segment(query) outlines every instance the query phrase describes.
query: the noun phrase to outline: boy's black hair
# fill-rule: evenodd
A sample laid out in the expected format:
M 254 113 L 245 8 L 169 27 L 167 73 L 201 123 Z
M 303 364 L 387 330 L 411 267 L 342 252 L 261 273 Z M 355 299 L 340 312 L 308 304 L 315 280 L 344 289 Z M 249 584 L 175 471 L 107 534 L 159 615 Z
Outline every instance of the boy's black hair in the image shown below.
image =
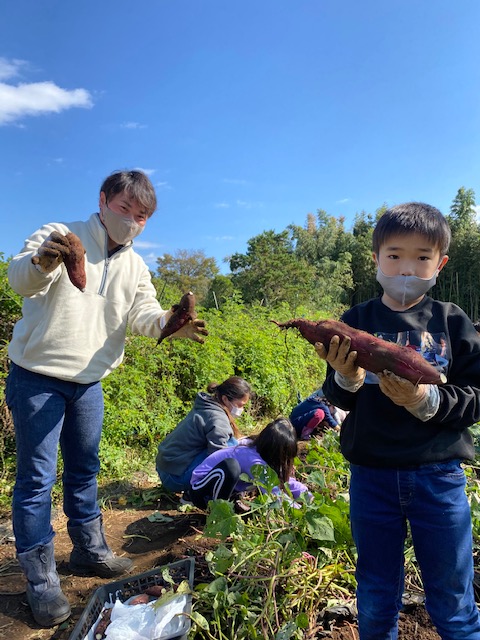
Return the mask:
M 292 476 L 293 470 L 293 462 L 298 452 L 298 444 L 296 432 L 290 421 L 286 418 L 282 417 L 271 422 L 257 435 L 250 436 L 251 442 L 248 446 L 255 447 L 258 453 L 268 465 L 277 473 L 281 487 Z
M 391 235 L 404 235 L 417 233 L 425 237 L 439 249 L 442 256 L 448 252 L 451 236 L 450 228 L 446 219 L 438 209 L 430 205 L 419 202 L 410 202 L 391 207 L 380 217 L 375 227 L 372 240 L 374 253 L 378 255 L 381 246 L 386 243 Z

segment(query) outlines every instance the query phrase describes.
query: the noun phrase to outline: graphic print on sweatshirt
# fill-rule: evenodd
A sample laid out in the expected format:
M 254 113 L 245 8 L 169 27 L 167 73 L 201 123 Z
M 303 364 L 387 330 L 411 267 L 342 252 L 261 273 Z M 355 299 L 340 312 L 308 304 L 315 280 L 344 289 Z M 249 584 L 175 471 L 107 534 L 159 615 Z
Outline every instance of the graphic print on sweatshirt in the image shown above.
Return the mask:
M 446 374 L 447 366 L 450 359 L 449 349 L 447 343 L 446 334 L 443 332 L 431 334 L 430 332 L 418 330 L 409 330 L 396 333 L 376 331 L 373 335 L 384 340 L 395 343 L 400 346 L 403 346 L 414 349 L 440 372 Z M 378 377 L 373 373 L 367 371 L 365 382 L 367 384 L 378 384 Z

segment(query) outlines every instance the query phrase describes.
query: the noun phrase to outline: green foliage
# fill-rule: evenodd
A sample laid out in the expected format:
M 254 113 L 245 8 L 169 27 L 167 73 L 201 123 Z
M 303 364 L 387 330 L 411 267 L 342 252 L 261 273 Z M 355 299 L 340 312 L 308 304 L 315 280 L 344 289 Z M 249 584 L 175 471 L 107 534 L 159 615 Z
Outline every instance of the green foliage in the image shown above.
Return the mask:
M 480 229 L 475 217 L 475 195 L 473 190 L 461 187 L 451 207 L 451 214 L 448 218 L 452 231 L 452 238 L 449 251 L 449 261 L 439 277 L 438 283 L 432 293 L 443 300 L 449 300 L 461 306 L 473 321 L 480 318 L 480 300 L 478 286 L 480 279 L 480 266 L 478 258 L 480 250 Z
M 0 252 L 0 345 L 5 344 L 10 340 L 13 327 L 16 321 L 20 318 L 22 305 L 22 298 L 11 289 L 8 282 L 7 273 L 10 260 L 4 260 L 4 254 Z
M 211 282 L 204 304 L 207 309 L 214 308 L 218 309 L 222 308 L 225 303 L 234 296 L 234 287 L 231 276 L 217 275 Z
M 220 500 L 210 502 L 204 535 L 219 538 L 218 546 L 206 554 L 213 581 L 198 585 L 194 597 L 194 623 L 191 637 L 228 640 L 271 638 L 312 638 L 321 610 L 353 595 L 355 586 L 353 541 L 349 532 L 348 505 L 343 498 L 348 478 L 348 469 L 345 461 L 338 457 L 338 441 L 334 435 L 326 438 L 332 449 L 331 454 L 315 439 L 309 446 L 310 463 L 304 464 L 297 459 L 297 471 L 313 492 L 313 497 L 302 496 L 296 500 L 281 499 L 270 490 L 279 483 L 272 469 L 252 469 L 256 486 L 264 491 L 251 501 L 248 516 L 235 515 L 232 503 Z M 320 458 L 326 466 L 321 471 L 327 476 L 341 478 L 342 490 L 331 495 L 325 488 L 329 481 L 325 479 L 318 485 L 312 480 L 311 471 Z
M 235 253 L 230 260 L 230 268 L 232 272 L 232 280 L 234 287 L 240 291 L 244 301 L 248 303 L 261 303 L 267 306 L 274 307 L 283 302 L 287 303 L 293 306 L 311 301 L 311 293 L 315 277 L 315 267 L 295 254 L 293 246 L 287 230 L 277 234 L 270 230 L 263 233 L 249 240 L 246 254 Z
M 316 355 L 311 345 L 294 332 L 282 333 L 269 319 L 285 320 L 292 316 L 288 306 L 279 307 L 275 312 L 259 305 L 249 306 L 228 300 L 221 309 L 198 310 L 200 316 L 206 320 L 210 335 L 202 346 L 189 340 L 166 340 L 157 346 L 154 340 L 138 336 L 129 336 L 126 343 L 124 363 L 102 382 L 105 400 L 105 416 L 101 448 L 102 476 L 120 477 L 127 467 L 138 468 L 154 460 L 158 444 L 190 410 L 196 394 L 205 390 L 211 381 L 221 382 L 232 375 L 240 375 L 252 385 L 254 396 L 238 422 L 241 430 L 247 433 L 280 414 L 288 415 L 297 401 L 297 393 L 304 397 L 322 385 L 325 373 L 325 364 Z
M 157 259 L 157 276 L 163 281 L 169 285 L 177 287 L 183 293 L 189 291 L 193 291 L 200 302 L 204 300 L 213 278 L 219 274 L 219 270 L 214 258 L 208 258 L 202 250 L 189 251 L 182 249 L 178 249 L 174 255 L 169 254 L 165 254 Z
M 475 216 L 476 203 L 475 202 L 475 193 L 473 189 L 467 189 L 463 186 L 459 188 L 450 208 L 450 216 L 448 216 L 448 221 L 453 232 L 455 232 L 462 227 L 469 229 L 476 223 Z

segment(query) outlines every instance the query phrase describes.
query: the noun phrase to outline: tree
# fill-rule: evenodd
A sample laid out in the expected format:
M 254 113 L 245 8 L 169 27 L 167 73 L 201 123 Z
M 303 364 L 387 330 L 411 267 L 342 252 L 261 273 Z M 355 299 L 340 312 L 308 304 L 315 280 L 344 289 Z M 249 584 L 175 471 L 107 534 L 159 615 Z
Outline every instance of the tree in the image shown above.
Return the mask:
M 377 221 L 381 214 L 385 211 L 385 207 L 378 209 L 375 216 L 374 216 L 363 211 L 355 217 L 352 235 L 352 252 L 353 256 L 352 261 L 352 266 L 354 285 L 354 291 L 352 297 L 352 304 L 357 304 L 376 296 L 380 293 L 381 289 L 376 280 L 376 269 L 372 254 L 373 250 L 372 243 L 373 230 Z
M 289 225 L 295 245 L 295 252 L 299 259 L 303 259 L 310 265 L 314 267 L 315 273 L 310 299 L 317 307 L 326 308 L 339 312 L 341 308 L 349 304 L 353 288 L 352 267 L 352 244 L 351 235 L 344 230 L 344 218 L 336 218 L 327 214 L 324 210 L 319 209 L 316 216 L 308 214 L 305 226 Z
M 472 226 L 475 222 L 476 209 L 475 202 L 475 193 L 473 189 L 466 189 L 462 186 L 458 190 L 450 208 L 450 216 L 448 216 L 448 220 L 453 232 L 463 228 L 467 228 Z
M 220 309 L 226 301 L 234 295 L 234 287 L 231 276 L 223 275 L 219 274 L 213 279 L 211 283 L 205 299 L 204 306 L 209 309 L 214 308 Z
M 157 259 L 157 269 L 156 276 L 167 286 L 176 287 L 183 293 L 190 290 L 194 292 L 199 302 L 203 302 L 209 289 L 211 282 L 219 273 L 219 269 L 214 258 L 207 258 L 203 250 L 192 251 L 180 249 L 173 255 L 169 254 L 165 254 Z
M 461 306 L 473 321 L 479 317 L 480 309 L 480 297 L 478 286 L 480 279 L 480 264 L 478 258 L 480 254 L 480 230 L 475 218 L 476 212 L 474 189 L 467 189 L 460 187 L 450 207 L 451 215 L 447 216 L 452 232 L 452 237 L 449 252 L 450 258 L 439 279 L 438 283 L 431 293 L 442 300 L 451 301 Z
M 235 253 L 230 259 L 230 267 L 232 274 L 232 280 L 234 287 L 240 291 L 243 300 L 247 303 L 256 301 L 272 306 L 282 302 L 288 302 L 293 305 L 302 304 L 311 300 L 312 292 L 312 286 L 315 280 L 315 269 L 304 260 L 298 258 L 295 254 L 291 239 L 287 230 L 277 234 L 273 230 L 269 230 L 249 240 L 246 254 Z

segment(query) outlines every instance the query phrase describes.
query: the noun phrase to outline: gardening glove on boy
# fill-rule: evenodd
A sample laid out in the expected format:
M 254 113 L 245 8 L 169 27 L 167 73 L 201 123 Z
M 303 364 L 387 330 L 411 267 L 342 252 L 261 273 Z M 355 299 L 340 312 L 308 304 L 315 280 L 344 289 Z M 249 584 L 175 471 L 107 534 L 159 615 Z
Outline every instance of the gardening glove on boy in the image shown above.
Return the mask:
M 403 407 L 420 420 L 425 421 L 434 416 L 438 409 L 440 398 L 438 386 L 430 384 L 415 384 L 405 379 L 400 377 L 389 371 L 386 370 L 378 374 L 379 384 L 380 390 L 397 405 Z
M 357 351 L 350 351 L 351 341 L 350 337 L 346 337 L 340 342 L 340 336 L 333 336 L 330 342 L 328 352 L 321 342 L 315 343 L 315 349 L 319 357 L 327 361 L 335 371 L 335 380 L 340 387 L 351 392 L 355 392 L 363 385 L 366 373 L 364 369 L 356 365 Z
M 32 257 L 32 262 L 39 271 L 45 274 L 50 273 L 58 267 L 70 253 L 70 245 L 69 241 L 64 235 L 54 230 L 44 241 L 37 250 L 37 254 Z

